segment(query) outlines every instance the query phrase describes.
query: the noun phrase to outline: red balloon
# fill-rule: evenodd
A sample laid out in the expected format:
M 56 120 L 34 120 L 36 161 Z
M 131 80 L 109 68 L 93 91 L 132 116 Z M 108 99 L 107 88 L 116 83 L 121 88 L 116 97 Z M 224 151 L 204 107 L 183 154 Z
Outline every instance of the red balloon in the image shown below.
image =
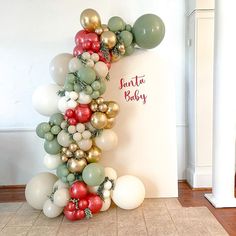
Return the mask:
M 75 126 L 78 122 L 75 118 L 69 118 L 68 121 L 69 125 L 71 125 Z
M 76 57 L 84 52 L 84 51 L 81 45 L 78 45 L 74 48 L 73 53 L 74 57 Z
M 76 204 L 75 203 L 70 201 L 71 202 L 68 202 L 67 206 L 65 208 L 66 210 L 71 211 L 75 211 L 76 209 Z
M 68 211 L 65 206 L 64 210 L 64 214 L 67 219 L 73 221 L 77 220 L 77 217 L 75 213 L 77 212 L 75 211 Z
M 85 213 L 84 210 L 77 209 L 79 210 L 75 211 L 75 216 L 77 220 L 80 220 L 84 218 L 85 217 Z
M 105 62 L 106 66 L 107 64 L 108 69 L 109 71 L 111 67 L 111 63 L 109 62 Z
M 86 51 L 91 55 L 95 52 L 91 50 L 90 50 Z
M 104 63 L 109 62 L 111 61 L 110 53 L 108 56 L 108 59 L 105 58 L 102 51 L 99 51 L 98 53 L 99 57 L 99 61 L 106 62 Z
M 92 42 L 92 46 L 91 47 L 94 52 L 98 52 L 100 49 L 100 43 L 98 42 Z
M 91 42 L 89 41 L 85 41 L 87 42 L 82 43 L 82 48 L 86 50 L 92 49 L 91 48 Z
M 86 199 L 83 199 L 79 200 L 79 201 L 78 205 L 79 209 L 83 210 L 87 208 L 88 206 L 88 201 Z
M 68 118 L 73 118 L 75 114 L 73 109 L 67 109 L 65 113 L 65 116 Z
M 87 185 L 83 182 L 79 181 L 77 181 L 73 183 L 69 190 L 71 198 L 80 199 L 85 198 L 88 193 Z
M 86 41 L 94 42 L 98 42 L 99 40 L 99 36 L 95 33 L 88 33 L 87 35 L 86 33 L 85 39 L 86 37 Z
M 97 213 L 101 210 L 103 203 L 102 199 L 97 195 L 95 194 L 89 194 L 86 198 L 89 204 L 88 203 L 88 208 L 90 209 L 93 214 Z
M 84 30 L 80 30 L 75 36 L 75 41 L 76 45 L 81 44 L 84 42 L 85 42 L 86 38 L 86 36 L 87 32 Z
M 79 123 L 85 123 L 89 122 L 91 118 L 92 112 L 88 104 L 79 104 L 75 109 L 75 117 Z

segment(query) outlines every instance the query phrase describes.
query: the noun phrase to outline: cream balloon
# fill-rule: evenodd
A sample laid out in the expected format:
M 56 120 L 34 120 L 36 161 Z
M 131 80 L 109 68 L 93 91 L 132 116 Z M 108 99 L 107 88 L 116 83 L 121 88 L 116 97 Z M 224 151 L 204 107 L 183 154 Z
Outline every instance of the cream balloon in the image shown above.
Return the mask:
M 70 198 L 69 190 L 66 188 L 60 188 L 62 189 L 58 189 L 54 194 L 53 197 L 53 201 L 55 205 L 59 207 L 63 207 L 66 206 Z
M 84 151 L 88 151 L 92 146 L 92 140 L 90 139 L 82 139 L 82 140 L 78 142 L 78 145 L 80 149 Z
M 89 104 L 92 100 L 91 96 L 84 93 L 85 92 L 80 92 L 79 95 L 78 102 L 81 104 Z
M 140 206 L 144 200 L 145 196 L 145 189 L 144 185 L 139 178 L 129 175 L 125 175 L 120 177 L 116 180 L 114 191 L 113 189 L 112 199 L 117 206 L 123 209 L 129 210 L 134 209 Z
M 69 187 L 68 183 L 65 183 L 60 180 L 62 179 L 59 179 L 54 183 L 53 187 L 53 191 L 55 191 L 59 189 L 64 188 L 68 189 Z
M 102 207 L 100 211 L 106 211 L 110 208 L 111 202 L 111 198 L 108 198 L 104 199 Z
M 105 167 L 105 176 L 112 180 L 116 180 L 117 178 L 117 173 L 113 168 L 109 167 Z
M 36 111 L 42 115 L 46 116 L 50 116 L 54 114 L 59 112 L 58 106 L 58 102 L 60 98 L 57 93 L 58 91 L 62 89 L 63 88 L 59 86 L 54 84 L 51 84 L 47 85 L 43 85 L 37 88 L 34 92 L 32 98 L 33 107 L 34 107 Z
M 61 113 L 65 113 L 65 112 L 69 107 L 68 108 L 68 103 L 67 102 L 68 98 L 64 97 L 61 97 L 58 102 L 58 107 L 59 111 L 63 112 Z
M 99 77 L 105 78 L 106 77 L 108 73 L 108 69 L 107 65 L 103 62 L 100 61 L 96 63 L 94 67 L 94 69 L 96 73 Z
M 111 150 L 117 146 L 118 142 L 118 138 L 115 132 L 109 129 L 104 129 L 101 133 L 101 135 L 100 135 L 95 138 L 95 142 L 98 147 L 103 151 L 107 151 Z
M 79 70 L 83 65 L 80 60 L 76 57 L 72 58 L 69 62 L 68 67 L 69 67 L 69 71 L 73 73 Z
M 51 75 L 51 76 L 55 82 L 59 85 L 64 85 L 66 77 L 69 71 L 68 64 L 73 57 L 73 55 L 71 54 L 65 53 L 61 53 L 63 54 L 59 54 L 53 58 L 49 65 L 49 71 Z
M 47 200 L 46 201 L 43 206 L 43 211 L 44 215 L 50 218 L 54 218 L 58 216 L 62 213 L 64 208 L 62 207 L 60 207 L 56 205 L 49 199 Z
M 44 157 L 44 162 L 43 162 L 46 168 L 50 170 L 54 170 L 55 169 L 61 164 L 62 164 L 62 161 L 60 155 L 56 155 L 46 154 Z
M 25 193 L 26 200 L 30 206 L 34 207 L 33 208 L 41 210 L 42 209 L 45 202 L 48 198 L 48 197 L 52 192 L 53 187 L 54 183 L 58 180 L 57 176 L 51 173 L 43 172 L 44 173 L 40 173 L 32 178 L 27 184 L 26 186 Z
M 69 133 L 68 133 L 64 130 L 62 130 L 57 136 L 57 140 L 60 145 L 64 147 L 68 147 L 72 142 L 73 141 Z

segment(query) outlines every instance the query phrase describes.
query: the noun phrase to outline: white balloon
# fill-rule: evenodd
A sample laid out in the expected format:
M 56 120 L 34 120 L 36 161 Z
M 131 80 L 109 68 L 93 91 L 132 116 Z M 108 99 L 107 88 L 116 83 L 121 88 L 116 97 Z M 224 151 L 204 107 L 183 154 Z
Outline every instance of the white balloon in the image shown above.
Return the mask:
M 34 208 L 39 210 L 43 209 L 43 206 L 48 197 L 52 192 L 53 187 L 54 183 L 58 180 L 57 176 L 51 173 L 43 172 L 44 173 L 40 173 L 32 178 L 27 184 L 26 186 L 25 193 L 26 200 L 30 206 L 31 205 Z
M 59 189 L 55 192 L 53 196 L 53 200 L 54 204 L 58 206 L 58 207 L 62 207 L 66 206 L 70 198 L 69 190 L 66 188 L 62 188 L 60 189 Z
M 82 139 L 82 140 L 78 142 L 78 145 L 80 149 L 84 151 L 88 151 L 92 146 L 92 140 L 90 139 Z
M 98 188 L 100 187 L 98 186 L 87 186 L 89 192 L 92 193 L 97 193 Z
M 74 109 L 77 105 L 77 102 L 71 99 L 71 101 L 70 99 L 67 103 L 68 108 Z
M 111 193 L 110 192 L 109 190 L 103 190 L 103 196 L 106 200 L 106 198 L 110 198 Z
M 86 60 L 90 59 L 90 53 L 89 52 L 85 52 L 82 54 L 82 58 Z
M 53 191 L 57 190 L 55 189 L 67 188 L 68 190 L 69 186 L 68 183 L 66 183 L 62 182 L 59 178 L 54 184 L 53 187 Z
M 50 218 L 54 218 L 58 216 L 62 213 L 63 209 L 63 207 L 60 207 L 56 205 L 49 199 L 44 203 L 43 207 L 43 211 L 44 215 Z
M 68 127 L 68 131 L 71 135 L 72 134 L 76 133 L 76 126 L 72 125 L 71 125 Z
M 125 175 L 120 177 L 116 180 L 116 181 L 114 190 L 112 195 L 112 199 L 117 206 L 123 209 L 128 209 L 126 210 L 134 209 L 140 206 L 144 200 L 145 196 L 145 188 L 143 184 L 140 179 L 134 176 L 129 175 Z
M 76 133 L 73 134 L 73 139 L 77 142 L 79 142 L 82 138 L 82 137 L 81 133 L 76 132 Z
M 89 104 L 92 100 L 91 96 L 84 93 L 85 92 L 80 92 L 79 95 L 78 102 L 81 104 Z
M 60 145 L 64 147 L 67 147 L 72 143 L 73 139 L 72 141 L 70 134 L 65 131 L 66 130 L 61 130 L 59 134 L 57 136 L 57 140 Z
M 70 73 L 71 72 L 75 72 L 79 70 L 83 65 L 80 60 L 76 57 L 75 57 L 70 60 L 68 65 Z
M 105 177 L 107 177 L 112 180 L 116 180 L 117 178 L 117 173 L 113 168 L 109 167 L 105 167 L 104 171 L 105 169 Z
M 99 55 L 97 53 L 93 53 L 91 56 L 91 59 L 95 62 L 99 61 Z
M 108 151 L 113 149 L 117 146 L 118 142 L 118 138 L 115 132 L 109 129 L 104 129 L 101 133 L 101 135 L 100 135 L 95 138 L 95 142 L 98 147 L 103 151 Z
M 111 181 L 107 181 L 106 183 L 105 181 L 104 188 L 106 190 L 110 190 L 112 188 L 112 184 Z
M 69 71 L 68 65 L 69 61 L 73 58 L 73 55 L 66 53 L 61 53 L 63 54 L 59 54 L 53 58 L 49 65 L 49 71 L 51 75 L 51 76 L 55 82 L 59 85 L 64 85 L 66 77 Z
M 62 89 L 63 88 L 59 86 L 54 84 L 50 84 L 48 85 L 43 85 L 38 87 L 34 92 L 32 98 L 32 102 L 34 107 L 36 111 L 42 115 L 46 116 L 50 116 L 55 113 L 58 113 L 59 111 L 58 106 L 58 102 L 60 98 L 57 93 L 58 91 Z
M 108 72 L 108 68 L 106 64 L 103 62 L 99 61 L 95 64 L 94 69 L 95 71 L 98 76 L 104 78 L 107 76 Z
M 77 100 L 79 96 L 78 93 L 74 92 L 76 91 L 71 91 L 69 94 L 69 98 L 71 98 L 73 100 Z
M 62 161 L 60 155 L 56 155 L 46 154 L 44 157 L 44 162 L 43 162 L 46 168 L 50 169 L 48 170 L 53 170 L 57 168 L 61 163 L 62 165 Z
M 59 111 L 63 112 L 61 113 L 65 113 L 65 112 L 69 107 L 68 106 L 67 99 L 64 95 L 64 97 L 61 97 L 58 102 L 58 107 Z
M 111 198 L 108 198 L 104 199 L 102 207 L 100 211 L 106 211 L 110 208 L 111 202 Z

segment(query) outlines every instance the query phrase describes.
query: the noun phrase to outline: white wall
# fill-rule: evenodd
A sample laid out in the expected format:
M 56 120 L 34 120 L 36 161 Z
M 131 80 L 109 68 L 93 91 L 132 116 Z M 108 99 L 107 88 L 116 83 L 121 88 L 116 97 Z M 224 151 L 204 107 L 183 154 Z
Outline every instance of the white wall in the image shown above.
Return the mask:
M 32 91 L 39 85 L 52 82 L 48 72 L 48 65 L 50 61 L 56 54 L 64 52 L 72 52 L 74 45 L 73 38 L 76 32 L 81 29 L 79 18 L 80 12 L 85 8 L 92 7 L 100 13 L 103 23 L 106 23 L 111 16 L 118 15 L 122 17 L 131 24 L 141 15 L 147 13 L 153 13 L 159 15 L 166 24 L 166 36 L 164 41 L 158 48 L 160 56 L 168 58 L 170 72 L 176 86 L 177 121 L 176 122 L 178 146 L 178 171 L 179 179 L 185 178 L 186 156 L 185 136 L 187 123 L 185 113 L 185 79 L 184 75 L 185 61 L 184 55 L 185 39 L 185 9 L 184 0 L 175 1 L 171 0 L 154 0 L 150 1 L 138 0 L 113 2 L 109 5 L 106 0 L 92 1 L 60 0 L 56 1 L 50 0 L 43 2 L 39 0 L 21 0 L 19 1 L 0 1 L 0 66 L 0 99 L 1 103 L 0 116 L 0 145 L 1 151 L 0 184 L 20 184 L 25 183 L 36 173 L 44 169 L 42 162 L 44 152 L 41 140 L 35 136 L 33 129 L 41 121 L 47 120 L 34 111 L 31 104 Z

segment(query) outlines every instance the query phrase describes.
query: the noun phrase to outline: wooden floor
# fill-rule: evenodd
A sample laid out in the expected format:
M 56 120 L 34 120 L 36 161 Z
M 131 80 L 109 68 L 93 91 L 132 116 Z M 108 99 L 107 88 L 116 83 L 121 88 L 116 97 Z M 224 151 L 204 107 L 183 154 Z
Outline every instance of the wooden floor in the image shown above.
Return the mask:
M 184 183 L 179 183 L 179 197 L 178 199 L 182 206 L 185 207 L 195 207 L 206 206 L 223 226 L 228 233 L 232 236 L 236 236 L 236 208 L 232 208 L 216 209 L 204 198 L 204 194 L 209 192 L 211 191 L 207 191 L 191 190 L 191 189 L 187 184 L 183 182 Z M 20 202 L 25 200 L 24 195 L 24 186 L 20 186 L 17 188 L 6 188 L 0 187 L 0 202 Z

